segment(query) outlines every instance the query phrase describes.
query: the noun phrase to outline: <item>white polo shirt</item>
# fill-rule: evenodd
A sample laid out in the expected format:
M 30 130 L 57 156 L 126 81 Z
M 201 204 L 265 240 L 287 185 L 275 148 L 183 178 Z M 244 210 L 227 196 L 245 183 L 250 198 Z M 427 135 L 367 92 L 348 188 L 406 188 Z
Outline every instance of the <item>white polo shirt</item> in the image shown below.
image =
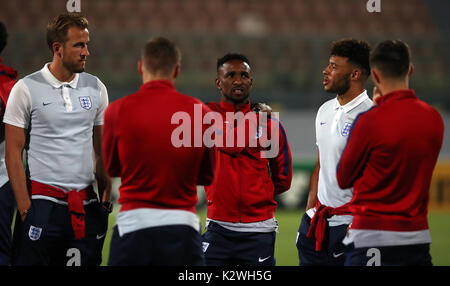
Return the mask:
M 29 144 L 26 149 L 28 167 L 30 172 L 30 179 L 59 188 L 65 191 L 80 190 L 94 183 L 93 144 L 93 126 L 98 125 L 103 125 L 103 115 L 108 103 L 108 98 L 106 88 L 97 77 L 84 72 L 77 74 L 71 82 L 61 82 L 52 75 L 46 64 L 42 69 L 18 81 L 11 90 L 3 121 L 8 124 L 29 130 Z
M 316 128 L 316 144 L 318 147 L 320 159 L 320 167 L 318 183 L 318 198 L 321 204 L 335 208 L 343 205 L 349 202 L 353 195 L 353 189 L 340 189 L 338 185 L 336 176 L 337 164 L 346 145 L 352 124 L 359 113 L 366 111 L 373 106 L 373 102 L 368 96 L 366 90 L 351 101 L 341 107 L 337 97 L 326 102 L 319 108 L 316 118 L 315 126 Z M 328 220 L 330 226 L 334 226 L 351 223 L 353 217 L 348 215 L 340 216 L 335 215 Z M 311 218 L 315 211 L 314 207 L 306 212 Z

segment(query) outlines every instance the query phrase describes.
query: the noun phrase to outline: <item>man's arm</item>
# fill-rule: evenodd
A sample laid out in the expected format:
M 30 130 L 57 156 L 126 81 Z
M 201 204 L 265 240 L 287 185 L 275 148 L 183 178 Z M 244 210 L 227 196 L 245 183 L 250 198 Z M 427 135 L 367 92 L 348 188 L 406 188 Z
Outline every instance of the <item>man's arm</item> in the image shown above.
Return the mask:
M 318 183 L 320 167 L 320 159 L 319 150 L 317 153 L 317 160 L 314 168 L 311 174 L 310 178 L 309 193 L 307 203 L 306 210 L 308 210 L 315 207 L 316 204 L 318 199 L 317 197 L 318 191 Z
M 275 195 L 279 194 L 285 191 L 289 190 L 292 180 L 292 160 L 290 148 L 288 142 L 286 133 L 283 127 L 280 122 L 276 119 L 272 117 L 270 122 L 271 126 L 275 123 L 275 128 L 278 128 L 279 142 L 279 148 L 277 156 L 274 158 L 269 159 L 269 164 L 271 172 L 271 177 L 274 184 L 275 189 L 274 191 Z M 271 132 L 271 136 L 275 133 Z
M 3 119 L 6 107 L 7 102 L 9 97 L 9 95 L 13 87 L 16 82 L 14 79 L 11 79 L 6 82 L 3 82 L 0 86 L 0 142 L 3 142 L 5 138 L 4 139 L 5 133 L 5 127 L 3 123 Z
M 111 194 L 112 182 L 111 177 L 107 174 L 104 163 L 102 153 L 104 114 L 108 106 L 108 93 L 105 85 L 97 78 L 98 85 L 100 92 L 100 106 L 97 112 L 96 117 L 94 121 L 93 136 L 94 158 L 95 168 L 95 175 L 97 182 L 98 191 L 99 195 L 99 199 L 103 202 L 109 202 Z
M 215 147 L 205 147 L 204 153 L 203 156 L 200 167 L 197 181 L 197 185 L 200 185 L 207 186 L 211 185 L 214 179 L 216 170 L 216 164 L 217 160 L 216 159 L 216 151 Z
M 5 124 L 5 154 L 5 161 L 9 178 L 14 194 L 17 203 L 17 207 L 22 220 L 25 220 L 26 214 L 31 205 L 31 201 L 27 186 L 25 172 L 22 160 L 22 152 L 24 148 L 26 140 L 26 129 L 14 126 L 9 124 Z
M 0 100 L 0 143 L 2 143 L 4 141 L 5 137 L 5 124 L 3 122 L 4 113 L 5 109 L 4 106 L 3 101 Z
M 113 103 L 108 106 L 105 112 L 104 117 L 103 134 L 102 143 L 102 156 L 105 169 L 108 175 L 112 177 L 121 177 L 121 166 L 118 154 L 118 142 L 115 132 L 118 127 L 116 124 L 115 120 L 118 107 L 117 103 Z
M 106 172 L 102 156 L 102 147 L 103 129 L 103 125 L 94 126 L 93 133 L 93 137 L 94 153 L 96 170 L 95 172 L 100 200 L 103 202 L 109 202 L 111 194 L 112 183 L 111 179 Z
M 203 142 L 205 145 L 201 163 L 200 165 L 199 172 L 197 178 L 197 185 L 207 186 L 211 185 L 214 179 L 216 170 L 217 158 L 217 150 L 212 141 Z M 203 129 L 201 134 L 205 134 L 205 131 L 213 126 L 213 124 L 202 124 Z M 202 103 L 203 114 L 207 114 L 212 111 L 210 108 L 203 104 Z M 209 137 L 204 139 L 209 140 Z

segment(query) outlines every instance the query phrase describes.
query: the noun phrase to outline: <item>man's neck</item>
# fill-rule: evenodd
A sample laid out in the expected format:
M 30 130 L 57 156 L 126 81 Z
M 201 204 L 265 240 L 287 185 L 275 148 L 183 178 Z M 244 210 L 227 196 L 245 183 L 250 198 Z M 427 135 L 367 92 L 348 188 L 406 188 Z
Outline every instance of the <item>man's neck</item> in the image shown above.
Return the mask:
M 160 80 L 169 81 L 173 83 L 174 83 L 174 78 L 170 77 L 166 77 L 157 75 L 153 75 L 146 73 L 145 72 L 142 76 L 143 85 L 149 82 L 154 81 Z
M 248 104 L 248 103 L 247 99 L 245 102 L 239 103 L 234 103 L 234 106 L 236 110 L 239 110 L 241 106 Z
M 409 85 L 407 80 L 403 81 L 401 81 L 385 82 L 384 84 L 380 84 L 379 87 L 380 91 L 382 95 L 385 95 L 397 90 L 405 90 L 409 89 Z
M 249 103 L 249 100 L 247 99 L 242 102 L 238 103 L 232 101 L 228 99 L 224 96 L 222 96 L 222 101 L 227 102 L 225 103 L 233 104 L 235 109 L 235 110 L 239 110 L 240 107 Z
M 75 75 L 76 74 L 72 73 L 63 67 L 62 64 L 57 63 L 54 61 L 52 61 L 49 66 L 48 65 L 49 70 L 54 77 L 61 82 L 68 82 L 72 81 L 75 76 Z
M 361 87 L 357 87 L 359 88 L 349 88 L 349 89 L 346 93 L 338 95 L 337 98 L 338 101 L 341 106 L 343 106 L 345 105 L 361 94 L 365 90 Z

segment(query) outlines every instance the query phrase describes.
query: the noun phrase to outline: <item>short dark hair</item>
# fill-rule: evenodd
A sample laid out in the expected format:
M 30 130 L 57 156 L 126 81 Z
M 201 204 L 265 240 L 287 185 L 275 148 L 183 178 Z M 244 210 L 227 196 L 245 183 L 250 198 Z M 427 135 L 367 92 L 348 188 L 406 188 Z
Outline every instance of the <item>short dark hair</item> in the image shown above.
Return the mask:
M 171 41 L 163 37 L 156 37 L 151 39 L 146 43 L 141 52 L 142 61 L 146 69 L 152 74 L 156 74 L 164 76 L 169 76 L 177 64 L 181 63 L 181 52 L 179 48 Z
M 79 28 L 84 29 L 88 28 L 88 21 L 82 14 L 73 12 L 75 13 L 64 13 L 59 15 L 55 17 L 48 23 L 47 27 L 47 31 L 46 38 L 49 49 L 53 52 L 53 46 L 52 48 L 54 42 L 59 42 L 63 44 L 67 41 L 67 32 L 70 27 L 74 26 Z
M 387 40 L 378 44 L 372 52 L 370 56 L 370 63 L 371 67 L 379 69 L 381 73 L 385 76 L 392 78 L 400 78 L 404 77 L 408 74 L 410 66 L 411 60 L 410 50 L 407 44 L 399 40 Z
M 369 76 L 370 74 L 370 67 L 369 63 L 370 47 L 369 43 L 363 40 L 351 39 L 342 39 L 332 43 L 330 55 L 333 56 L 338 56 L 347 58 L 347 61 L 355 65 L 361 69 L 364 75 Z
M 217 72 L 221 66 L 225 63 L 232 60 L 240 60 L 250 65 L 248 58 L 245 55 L 237 53 L 227 53 L 227 54 L 217 60 Z
M 6 46 L 7 45 L 7 41 L 8 35 L 6 27 L 4 23 L 0 21 L 0 54 Z

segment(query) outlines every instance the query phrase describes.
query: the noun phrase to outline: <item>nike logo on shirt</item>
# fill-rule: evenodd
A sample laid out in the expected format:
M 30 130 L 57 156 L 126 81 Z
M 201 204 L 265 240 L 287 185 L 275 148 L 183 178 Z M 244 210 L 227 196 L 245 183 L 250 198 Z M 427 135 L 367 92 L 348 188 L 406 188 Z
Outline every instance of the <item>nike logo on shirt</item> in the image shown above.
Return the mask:
M 344 253 L 344 252 L 336 254 L 333 252 L 332 256 L 333 254 L 333 258 L 337 258 L 343 255 Z
M 102 235 L 98 235 L 97 233 L 96 238 L 97 240 L 102 239 L 106 234 L 106 233 Z
M 258 262 L 263 262 L 271 257 L 272 256 L 270 256 L 263 258 L 259 257 L 258 260 Z

